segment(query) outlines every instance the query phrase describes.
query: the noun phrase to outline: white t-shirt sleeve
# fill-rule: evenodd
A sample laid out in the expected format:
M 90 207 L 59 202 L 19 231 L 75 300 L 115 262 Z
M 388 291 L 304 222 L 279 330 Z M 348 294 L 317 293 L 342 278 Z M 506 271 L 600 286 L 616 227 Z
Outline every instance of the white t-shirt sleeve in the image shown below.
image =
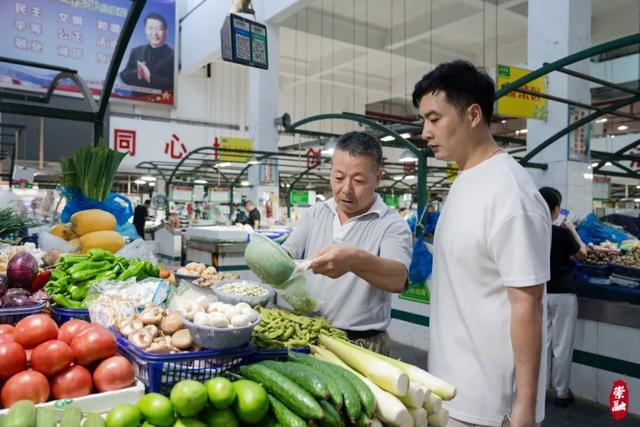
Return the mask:
M 406 221 L 400 218 L 392 223 L 385 232 L 382 239 L 379 256 L 397 261 L 403 264 L 408 272 L 412 257 L 412 236 L 411 231 Z
M 510 216 L 499 223 L 493 228 L 493 232 L 488 239 L 488 248 L 493 257 L 497 269 L 503 284 L 508 287 L 522 287 L 543 284 L 550 279 L 550 262 L 551 226 L 549 218 L 536 213 L 519 212 Z
M 298 225 L 293 230 L 287 240 L 282 244 L 282 248 L 294 259 L 304 259 L 306 254 L 307 237 L 310 231 L 311 224 L 313 220 L 312 216 L 315 209 L 312 207 L 304 213 Z

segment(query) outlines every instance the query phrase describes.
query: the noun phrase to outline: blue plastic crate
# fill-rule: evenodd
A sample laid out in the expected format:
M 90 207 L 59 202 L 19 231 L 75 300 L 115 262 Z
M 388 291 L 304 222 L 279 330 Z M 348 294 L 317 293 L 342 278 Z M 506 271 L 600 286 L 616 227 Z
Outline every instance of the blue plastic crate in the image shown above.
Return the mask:
M 256 349 L 254 354 L 251 357 L 251 363 L 258 362 L 264 360 L 287 361 L 289 349 Z M 310 353 L 310 347 L 302 347 L 300 348 L 293 348 L 289 350 L 292 351 L 308 354 Z
M 90 318 L 88 309 L 71 309 L 58 306 L 54 304 L 52 307 L 52 317 L 59 326 L 66 322 L 73 319 L 78 319 L 90 322 Z
M 224 350 L 203 350 L 195 352 L 184 352 L 172 354 L 158 354 L 145 352 L 131 343 L 121 334 L 114 331 L 120 353 L 132 362 L 136 371 L 136 375 L 145 385 L 148 392 L 158 392 L 168 395 L 173 385 L 184 379 L 191 379 L 203 382 L 249 362 L 255 350 L 249 343 L 239 348 Z
M 608 277 L 611 273 L 611 268 L 609 264 L 601 265 L 597 265 L 587 264 L 576 262 L 575 267 L 576 271 L 591 277 L 598 277 L 603 278 Z
M 30 315 L 37 314 L 43 312 L 46 306 L 45 302 L 35 305 L 23 307 L 18 307 L 0 308 L 0 324 L 8 324 L 13 325 L 17 324 L 20 320 Z

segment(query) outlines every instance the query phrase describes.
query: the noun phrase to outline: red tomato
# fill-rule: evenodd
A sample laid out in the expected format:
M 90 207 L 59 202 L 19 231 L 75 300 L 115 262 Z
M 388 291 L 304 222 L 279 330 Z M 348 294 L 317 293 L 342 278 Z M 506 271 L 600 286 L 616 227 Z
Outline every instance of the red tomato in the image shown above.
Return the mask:
M 37 371 L 27 370 L 16 374 L 9 379 L 5 384 L 0 393 L 0 401 L 5 408 L 9 408 L 13 403 L 19 400 L 30 400 L 36 403 L 41 403 L 47 401 L 50 391 L 49 384 L 46 377 Z
M 29 363 L 31 362 L 31 358 L 33 350 L 34 349 L 27 349 L 29 350 L 25 350 L 27 359 L 28 364 Z
M 49 377 L 57 374 L 72 364 L 74 360 L 74 354 L 71 348 L 64 341 L 56 340 L 50 340 L 37 346 L 33 351 L 31 357 L 31 368 L 44 374 Z
M 58 334 L 58 328 L 56 324 L 49 316 L 39 314 L 29 316 L 19 321 L 15 328 L 15 341 L 22 345 L 26 349 L 34 348 L 43 342 L 57 338 Z
M 77 363 L 85 366 L 89 365 L 93 362 L 110 357 L 116 354 L 117 346 L 115 339 L 105 328 L 98 325 L 88 327 L 72 340 L 71 346 Z
M 66 322 L 60 327 L 58 335 L 58 339 L 65 342 L 65 343 L 70 344 L 73 338 L 77 336 L 85 329 L 91 324 L 83 320 L 77 319 L 73 319 Z
M 8 378 L 26 369 L 27 358 L 26 357 L 25 351 L 20 344 L 13 342 L 2 342 L 0 345 L 0 377 L 4 378 Z
M 15 335 L 13 334 L 0 334 L 0 343 L 3 342 L 15 342 Z
M 90 394 L 92 390 L 93 386 L 92 378 L 90 372 L 84 367 L 79 365 L 75 365 L 64 370 L 55 376 L 50 380 L 51 390 L 51 394 L 54 399 L 62 399 L 82 397 Z
M 102 392 L 116 390 L 131 386 L 135 380 L 135 374 L 133 365 L 125 357 L 119 356 L 115 356 L 101 362 L 99 366 L 95 370 L 93 374 L 93 381 L 98 391 Z
M 0 334 L 13 334 L 15 329 L 12 325 L 6 324 L 0 324 Z

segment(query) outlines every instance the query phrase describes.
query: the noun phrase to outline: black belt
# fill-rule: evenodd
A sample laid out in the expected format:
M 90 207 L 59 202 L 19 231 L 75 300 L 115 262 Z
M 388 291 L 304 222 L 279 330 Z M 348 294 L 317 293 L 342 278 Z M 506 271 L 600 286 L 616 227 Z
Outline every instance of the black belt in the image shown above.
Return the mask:
M 345 330 L 350 340 L 366 339 L 371 338 L 380 334 L 384 333 L 384 331 L 375 330 L 353 331 Z

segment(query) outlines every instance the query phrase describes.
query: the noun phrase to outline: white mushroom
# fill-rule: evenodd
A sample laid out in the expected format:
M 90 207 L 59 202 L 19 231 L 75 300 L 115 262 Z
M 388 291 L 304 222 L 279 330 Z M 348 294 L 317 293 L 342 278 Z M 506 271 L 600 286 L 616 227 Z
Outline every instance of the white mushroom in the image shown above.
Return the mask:
M 155 337 L 158 333 L 158 328 L 156 325 L 150 324 L 151 325 L 147 325 L 142 329 L 147 331 L 152 335 L 150 336 Z
M 251 310 L 251 306 L 248 304 L 244 302 L 239 302 L 235 307 L 241 310 L 243 313 L 245 309 Z
M 187 319 L 192 320 L 197 312 L 201 312 L 205 310 L 198 304 L 194 302 L 189 301 L 184 304 L 181 308 L 181 310 L 183 314 Z
M 167 334 L 173 334 L 178 330 L 184 327 L 182 320 L 182 315 L 176 311 L 172 311 L 165 316 L 160 323 L 160 327 L 163 332 Z M 194 315 L 201 313 L 199 310 Z
M 211 326 L 219 328 L 225 328 L 229 327 L 229 323 L 227 319 L 223 317 L 215 317 L 217 318 L 210 319 L 211 323 Z
M 130 334 L 128 338 L 131 343 L 136 346 L 142 349 L 146 349 L 153 344 L 153 335 L 147 330 L 142 328 L 134 331 Z
M 248 326 L 250 323 L 249 319 L 246 315 L 242 314 L 237 314 L 230 319 L 231 326 L 238 327 Z
M 135 316 L 130 317 L 132 318 L 121 320 L 118 324 L 118 328 L 121 334 L 127 337 L 135 330 L 143 328 L 144 324 Z
M 146 325 L 152 324 L 155 325 L 159 325 L 163 317 L 163 309 L 159 307 L 153 306 L 148 306 L 140 315 L 140 320 Z
M 205 326 L 209 326 L 210 324 L 210 319 L 209 314 L 208 314 L 204 312 L 199 312 L 195 314 L 194 318 L 194 322 L 196 325 Z
M 248 309 L 243 309 L 241 313 L 246 316 L 248 317 L 250 323 L 251 323 L 255 322 L 258 318 L 258 313 L 254 310 L 250 308 Z
M 190 348 L 193 343 L 192 338 L 188 329 L 181 329 L 174 334 L 171 338 L 171 342 L 173 346 L 180 350 L 186 350 Z

